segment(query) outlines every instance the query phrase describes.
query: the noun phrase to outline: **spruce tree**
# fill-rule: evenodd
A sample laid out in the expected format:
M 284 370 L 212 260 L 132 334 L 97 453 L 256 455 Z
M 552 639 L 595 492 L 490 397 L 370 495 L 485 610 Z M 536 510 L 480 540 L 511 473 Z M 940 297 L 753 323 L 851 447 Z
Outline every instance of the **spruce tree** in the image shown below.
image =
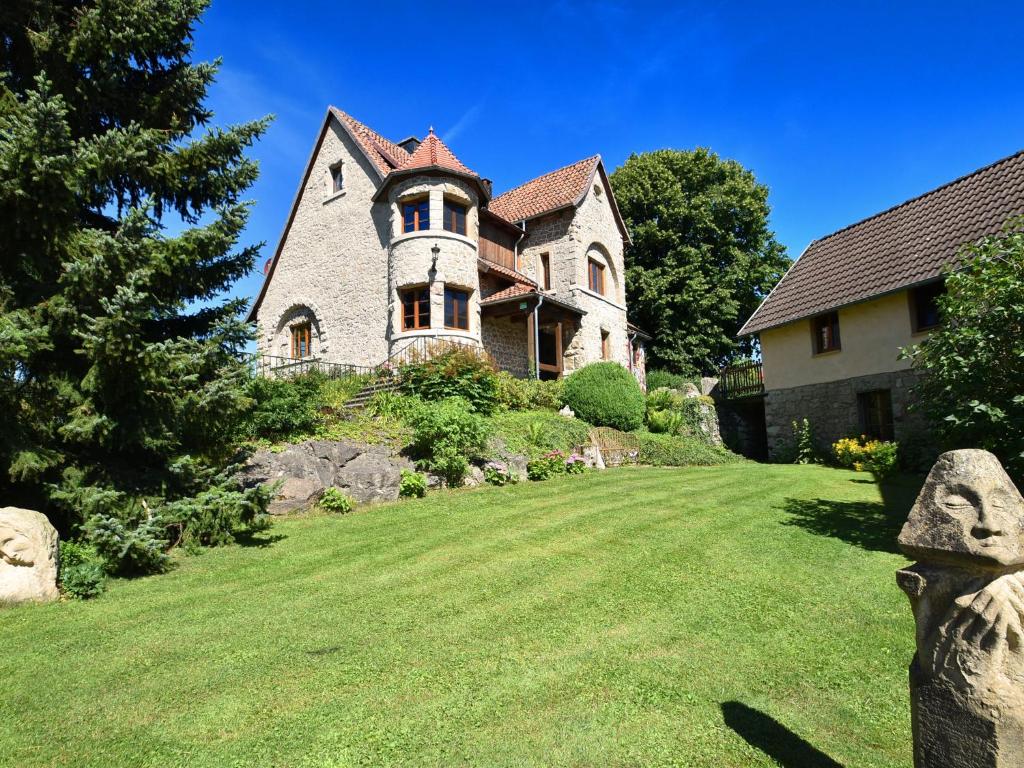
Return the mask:
M 252 332 L 240 319 L 243 301 L 222 298 L 231 285 L 252 268 L 260 246 L 237 247 L 250 207 L 242 196 L 257 176 L 257 165 L 244 154 L 265 129 L 266 119 L 219 130 L 203 103 L 218 65 L 191 61 L 193 30 L 207 3 L 200 0 L 15 0 L 0 5 L 0 502 L 43 509 L 66 535 L 87 534 L 122 570 L 160 567 L 165 547 L 182 539 L 200 544 L 226 541 L 239 526 L 257 526 L 266 507 L 265 492 L 236 490 L 228 480 L 231 439 L 240 412 L 248 405 L 243 391 L 248 373 L 241 354 Z

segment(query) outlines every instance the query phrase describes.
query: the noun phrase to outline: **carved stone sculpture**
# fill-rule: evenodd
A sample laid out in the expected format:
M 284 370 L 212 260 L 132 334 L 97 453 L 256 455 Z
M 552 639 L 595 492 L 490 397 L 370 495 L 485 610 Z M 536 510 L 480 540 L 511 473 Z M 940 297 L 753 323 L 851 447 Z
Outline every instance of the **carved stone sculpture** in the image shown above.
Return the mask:
M 910 682 L 915 768 L 1024 768 L 1024 500 L 993 454 L 979 450 L 958 450 L 943 454 L 934 465 L 899 537 L 900 548 L 919 563 L 897 573 L 897 582 L 910 598 L 916 623 L 916 654 L 910 668 Z
M 0 508 L 0 603 L 39 602 L 55 600 L 60 596 L 57 586 L 58 564 L 58 534 L 45 516 L 39 512 L 12 507 Z

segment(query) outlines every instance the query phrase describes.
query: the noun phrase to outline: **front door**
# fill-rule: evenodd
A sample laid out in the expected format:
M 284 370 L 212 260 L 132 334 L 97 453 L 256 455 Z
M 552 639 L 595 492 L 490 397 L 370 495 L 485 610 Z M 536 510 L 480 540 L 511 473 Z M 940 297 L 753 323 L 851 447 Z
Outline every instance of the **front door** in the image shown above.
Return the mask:
M 539 326 L 539 373 L 541 379 L 558 379 L 562 373 L 562 323 L 553 323 Z

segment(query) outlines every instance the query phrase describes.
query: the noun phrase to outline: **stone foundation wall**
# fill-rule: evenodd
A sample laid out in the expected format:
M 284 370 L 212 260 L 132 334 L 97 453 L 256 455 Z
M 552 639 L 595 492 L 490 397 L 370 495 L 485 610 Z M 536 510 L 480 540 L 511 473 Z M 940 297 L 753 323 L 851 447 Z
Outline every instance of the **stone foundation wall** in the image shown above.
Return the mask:
M 891 396 L 895 439 L 910 449 L 928 451 L 927 445 L 930 441 L 927 426 L 919 416 L 908 411 L 917 377 L 913 371 L 898 371 L 850 378 L 836 381 L 768 391 L 765 397 L 765 418 L 769 458 L 776 460 L 782 459 L 793 442 L 792 422 L 808 418 L 818 447 L 824 453 L 828 453 L 832 444 L 840 438 L 854 436 L 862 433 L 857 397 L 859 393 L 889 389 Z

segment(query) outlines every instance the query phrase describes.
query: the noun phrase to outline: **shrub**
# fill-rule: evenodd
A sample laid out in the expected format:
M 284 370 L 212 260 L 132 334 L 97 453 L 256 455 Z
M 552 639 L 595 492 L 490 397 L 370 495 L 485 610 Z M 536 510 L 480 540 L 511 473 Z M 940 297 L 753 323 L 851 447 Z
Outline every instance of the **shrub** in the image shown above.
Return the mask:
M 469 402 L 462 398 L 452 397 L 420 408 L 411 416 L 414 433 L 412 449 L 418 457 L 421 467 L 440 474 L 450 488 L 460 486 L 468 467 L 469 459 L 477 457 L 483 451 L 489 432 L 487 423 L 479 414 L 474 413 Z
M 841 466 L 859 471 L 868 471 L 880 477 L 885 477 L 892 474 L 896 470 L 898 463 L 898 444 L 894 442 L 882 441 L 869 439 L 863 435 L 858 438 L 844 438 L 833 444 L 832 448 L 836 461 Z
M 399 487 L 399 498 L 422 498 L 426 495 L 427 489 L 427 478 L 421 473 L 403 469 L 401 472 L 401 477 Z
M 524 411 L 499 413 L 492 417 L 495 433 L 496 450 L 525 455 L 532 458 L 550 450 L 557 449 L 570 453 L 589 442 L 590 425 L 578 419 L 564 417 L 553 411 L 547 410 Z
M 312 432 L 318 422 L 318 410 L 323 403 L 322 385 L 327 379 L 320 374 L 311 373 L 293 377 L 280 379 L 259 377 L 254 378 L 248 383 L 247 394 L 255 402 L 244 419 L 241 429 L 243 438 L 259 438 L 274 440 L 283 439 L 299 434 Z
M 624 431 L 639 429 L 643 424 L 645 412 L 645 398 L 633 374 L 616 362 L 600 362 L 590 364 L 574 372 L 566 379 L 562 393 L 564 402 L 582 419 L 597 426 L 609 426 Z
M 817 450 L 814 443 L 814 439 L 812 429 L 808 419 L 804 418 L 799 424 L 796 420 L 792 422 L 796 454 L 794 463 L 803 464 L 819 463 L 819 458 Z
M 518 379 L 507 372 L 502 371 L 497 374 L 498 387 L 497 391 L 498 403 L 509 410 L 526 410 L 532 408 L 540 408 L 558 410 L 562 404 L 561 400 L 563 381 L 559 380 Z
M 374 380 L 374 376 L 363 374 L 353 374 L 334 378 L 324 377 L 320 385 L 320 405 L 335 410 L 339 410 L 364 388 Z
M 431 358 L 402 365 L 399 371 L 402 391 L 429 401 L 438 401 L 455 397 L 463 398 L 474 412 L 490 414 L 498 403 L 498 377 L 493 363 L 486 354 L 473 348 L 455 347 Z
M 665 388 L 659 388 L 652 390 L 649 389 L 646 399 L 646 406 L 648 411 L 655 410 L 677 410 L 683 407 L 687 399 L 678 390 Z
M 489 484 L 497 486 L 503 486 L 518 483 L 518 478 L 504 462 L 496 461 L 491 461 L 483 466 L 484 479 Z
M 86 599 L 98 596 L 106 589 L 106 577 L 103 561 L 95 547 L 82 543 L 68 540 L 60 542 L 60 589 L 64 595 L 78 599 Z
M 148 508 L 141 520 L 123 520 L 111 514 L 99 514 L 92 517 L 85 524 L 86 537 L 100 555 L 107 571 L 124 575 L 156 573 L 166 570 L 169 560 L 166 551 L 169 545 L 166 535 L 166 527 L 159 517 L 148 514 Z
M 647 424 L 650 431 L 654 433 L 662 433 L 674 435 L 679 434 L 684 422 L 682 414 L 677 411 L 671 410 L 648 410 L 647 415 Z
M 583 457 L 576 454 L 572 454 L 564 461 L 566 474 L 581 474 L 585 472 L 587 468 L 586 460 Z
M 639 448 L 638 462 L 645 465 L 658 466 L 710 466 L 738 461 L 739 457 L 723 448 L 709 445 L 697 438 L 686 436 L 678 436 L 645 432 L 638 432 Z
M 566 472 L 566 468 L 565 455 L 560 451 L 556 450 L 548 453 L 527 463 L 527 476 L 532 481 L 540 481 L 548 479 L 557 474 L 562 474 Z
M 686 383 L 693 383 L 693 377 L 685 376 L 667 371 L 658 369 L 654 369 L 647 372 L 646 379 L 647 387 L 648 391 L 656 390 L 660 388 L 675 389 L 681 389 Z
M 401 421 L 409 418 L 413 411 L 417 409 L 423 403 L 417 398 L 396 392 L 384 390 L 374 395 L 366 406 L 366 411 L 371 415 L 376 416 L 386 421 L 393 422 Z
M 354 500 L 343 492 L 340 488 L 334 487 L 325 488 L 325 490 L 318 502 L 318 506 L 325 511 L 338 514 L 345 514 L 351 512 L 354 506 Z

